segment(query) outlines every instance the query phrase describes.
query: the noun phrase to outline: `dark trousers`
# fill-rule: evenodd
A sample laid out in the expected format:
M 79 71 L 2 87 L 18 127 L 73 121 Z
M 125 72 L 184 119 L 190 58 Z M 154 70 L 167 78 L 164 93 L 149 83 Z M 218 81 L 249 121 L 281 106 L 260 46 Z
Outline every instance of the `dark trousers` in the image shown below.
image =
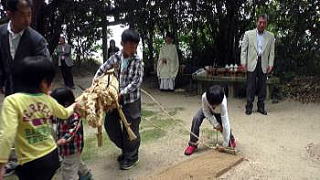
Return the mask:
M 191 129 L 191 132 L 198 136 L 199 138 L 199 133 L 200 127 L 205 117 L 203 111 L 201 107 L 199 110 L 193 118 Z M 190 138 L 189 145 L 194 146 L 198 145 L 197 144 L 198 138 L 193 135 L 194 134 L 190 134 Z M 222 128 L 221 115 L 221 114 L 214 113 L 214 115 L 216 119 L 221 126 Z M 231 131 L 230 132 L 230 139 L 234 139 L 234 137 Z
M 266 88 L 267 74 L 265 73 L 263 73 L 261 65 L 261 60 L 259 57 L 255 70 L 252 72 L 247 72 L 247 87 L 246 91 L 247 99 L 247 103 L 246 108 L 252 111 L 253 103 L 255 95 L 258 95 L 258 104 L 257 102 L 258 108 L 264 109 L 264 103 L 266 96 Z
M 68 67 L 63 59 L 62 61 L 61 59 L 61 67 L 60 65 L 62 75 L 64 80 L 64 84 L 68 87 L 74 87 L 74 84 L 72 72 L 72 67 Z
M 57 149 L 56 149 L 50 153 L 49 154 L 37 159 L 19 166 L 17 167 L 16 172 L 19 178 L 19 180 L 51 180 L 54 175 L 56 171 L 60 166 L 59 158 Z
M 121 149 L 125 159 L 130 160 L 137 160 L 138 158 L 138 153 L 141 139 L 140 138 L 139 127 L 141 120 L 141 99 L 138 100 L 132 103 L 126 104 L 122 106 L 122 109 L 128 122 L 129 123 L 132 130 L 137 137 L 138 138 L 130 142 L 128 134 L 124 126 L 122 129 L 122 126 L 120 118 L 117 109 L 114 110 L 109 113 L 106 114 L 105 122 L 104 125 L 107 133 L 110 139 L 117 147 Z

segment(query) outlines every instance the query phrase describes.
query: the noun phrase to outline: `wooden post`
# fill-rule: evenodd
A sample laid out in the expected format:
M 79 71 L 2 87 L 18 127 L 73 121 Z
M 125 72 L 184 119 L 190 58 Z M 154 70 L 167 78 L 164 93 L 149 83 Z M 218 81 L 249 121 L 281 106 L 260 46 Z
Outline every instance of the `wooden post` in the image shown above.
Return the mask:
M 96 135 L 97 135 L 98 143 L 98 147 L 101 147 L 103 144 L 102 127 L 103 126 L 100 126 L 97 128 L 98 132 Z

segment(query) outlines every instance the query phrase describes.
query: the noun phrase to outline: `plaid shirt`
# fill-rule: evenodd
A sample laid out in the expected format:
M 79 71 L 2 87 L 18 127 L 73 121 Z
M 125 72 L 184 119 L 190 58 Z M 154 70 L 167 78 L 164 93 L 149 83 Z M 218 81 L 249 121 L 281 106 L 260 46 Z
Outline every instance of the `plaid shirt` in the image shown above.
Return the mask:
M 65 120 L 58 119 L 56 120 L 57 128 L 57 132 L 56 132 L 58 140 L 62 138 L 68 141 L 66 144 L 62 145 L 59 146 L 59 152 L 62 157 L 72 155 L 77 153 L 81 153 L 84 146 L 83 129 L 82 121 L 80 119 L 78 114 L 74 113 L 69 119 Z
M 120 87 L 119 86 L 120 91 L 120 95 L 124 96 L 123 97 L 123 103 L 125 104 L 132 103 L 139 99 L 140 99 L 140 88 L 143 78 L 144 68 L 144 64 L 142 60 L 136 55 L 127 59 L 124 58 L 123 55 L 122 51 L 119 51 L 108 59 L 103 65 L 101 65 L 97 72 L 95 76 L 95 78 L 99 76 L 103 75 L 104 72 L 106 72 L 111 69 L 114 68 L 116 76 L 119 81 Z

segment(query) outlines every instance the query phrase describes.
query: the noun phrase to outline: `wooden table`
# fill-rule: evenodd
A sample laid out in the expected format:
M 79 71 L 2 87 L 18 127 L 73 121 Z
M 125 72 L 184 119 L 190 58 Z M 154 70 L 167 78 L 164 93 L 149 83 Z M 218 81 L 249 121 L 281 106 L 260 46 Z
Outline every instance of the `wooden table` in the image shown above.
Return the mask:
M 208 75 L 204 73 L 201 74 L 193 75 L 192 74 L 192 78 L 195 83 L 196 81 L 197 87 L 197 92 L 198 94 L 202 94 L 206 89 L 204 89 L 204 84 L 213 85 L 215 84 L 226 85 L 228 86 L 228 92 L 229 96 L 235 97 L 236 87 L 236 85 L 242 84 L 243 85 L 245 84 L 247 80 L 247 76 L 216 76 Z M 273 77 L 267 79 L 267 98 L 270 99 L 272 90 L 275 84 L 279 84 L 281 80 L 277 77 Z

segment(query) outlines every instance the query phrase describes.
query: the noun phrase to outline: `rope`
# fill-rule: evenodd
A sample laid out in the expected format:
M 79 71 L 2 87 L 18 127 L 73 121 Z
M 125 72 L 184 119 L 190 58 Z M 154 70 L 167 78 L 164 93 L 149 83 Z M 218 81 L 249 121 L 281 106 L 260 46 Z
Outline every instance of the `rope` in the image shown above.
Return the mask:
M 167 112 L 163 106 L 162 106 L 160 102 L 155 99 L 152 95 L 143 89 L 140 90 L 146 95 L 155 103 L 156 103 L 163 113 L 169 117 L 170 119 L 175 120 L 175 118 Z M 184 126 L 182 124 L 181 127 L 195 137 L 205 146 L 211 149 L 215 149 L 218 147 L 214 146 L 211 146 L 211 145 L 204 142 L 204 139 L 201 138 L 189 130 L 190 129 Z M 150 122 L 153 126 L 164 131 L 168 131 L 167 130 L 156 125 L 150 120 L 146 118 L 146 120 Z M 183 136 L 180 134 L 173 132 L 174 134 L 183 139 L 185 139 L 185 136 Z M 218 138 L 218 136 L 215 137 Z

